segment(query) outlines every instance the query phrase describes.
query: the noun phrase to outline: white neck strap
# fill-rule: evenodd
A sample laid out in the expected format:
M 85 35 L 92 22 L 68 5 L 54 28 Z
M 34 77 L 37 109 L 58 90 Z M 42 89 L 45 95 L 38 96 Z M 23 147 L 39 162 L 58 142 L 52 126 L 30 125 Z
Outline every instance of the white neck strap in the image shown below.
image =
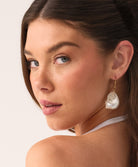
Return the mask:
M 95 131 L 100 129 L 106 126 L 121 122 L 126 120 L 128 117 L 127 115 L 122 115 L 124 116 L 115 117 L 105 121 L 98 125 L 96 127 L 85 133 L 82 135 L 88 134 Z

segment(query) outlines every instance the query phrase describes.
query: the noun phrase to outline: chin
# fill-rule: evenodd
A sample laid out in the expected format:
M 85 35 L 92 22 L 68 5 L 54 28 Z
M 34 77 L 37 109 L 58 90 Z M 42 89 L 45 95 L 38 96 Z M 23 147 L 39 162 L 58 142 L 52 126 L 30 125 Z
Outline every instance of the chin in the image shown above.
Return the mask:
M 67 130 L 72 128 L 73 126 L 74 128 L 74 124 L 68 122 L 67 124 L 67 121 L 48 121 L 47 119 L 47 123 L 50 129 L 51 128 L 53 130 L 58 131 L 63 130 Z

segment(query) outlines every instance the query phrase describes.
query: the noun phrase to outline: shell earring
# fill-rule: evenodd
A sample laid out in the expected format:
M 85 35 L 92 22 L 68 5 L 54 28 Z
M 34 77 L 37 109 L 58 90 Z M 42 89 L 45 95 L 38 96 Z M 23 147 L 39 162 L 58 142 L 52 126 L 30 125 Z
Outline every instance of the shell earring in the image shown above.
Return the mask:
M 113 109 L 111 110 L 118 108 L 119 104 L 119 98 L 115 91 L 116 89 L 116 81 L 115 79 L 113 91 L 108 94 L 107 99 L 105 103 L 105 108 L 108 109 Z

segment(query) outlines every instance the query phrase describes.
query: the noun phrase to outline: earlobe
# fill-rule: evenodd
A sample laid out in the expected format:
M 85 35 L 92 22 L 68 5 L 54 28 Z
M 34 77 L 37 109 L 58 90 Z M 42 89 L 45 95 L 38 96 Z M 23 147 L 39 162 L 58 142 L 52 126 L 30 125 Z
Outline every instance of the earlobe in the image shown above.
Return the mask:
M 134 51 L 133 44 L 132 46 L 131 42 L 127 41 L 121 41 L 117 46 L 115 50 L 114 51 L 112 62 L 112 64 L 111 71 L 112 69 L 111 79 L 116 80 L 117 80 L 123 76 L 126 72 L 128 69 L 130 64 L 133 57 Z

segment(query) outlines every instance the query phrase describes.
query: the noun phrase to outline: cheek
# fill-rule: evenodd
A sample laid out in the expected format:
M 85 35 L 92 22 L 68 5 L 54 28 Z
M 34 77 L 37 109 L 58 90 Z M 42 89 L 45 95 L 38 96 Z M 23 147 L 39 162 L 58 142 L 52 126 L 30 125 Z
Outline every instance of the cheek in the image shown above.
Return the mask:
M 74 81 L 77 83 L 73 86 L 77 87 L 75 88 L 79 87 L 86 88 L 90 86 L 91 84 L 91 87 L 97 86 L 94 84 L 97 83 L 101 78 L 102 80 L 102 70 L 103 70 L 100 63 L 98 65 L 98 61 L 97 63 L 93 64 L 86 63 L 81 66 L 79 70 L 75 71 L 73 75 L 72 74 Z
M 104 79 L 103 70 L 103 66 L 100 62 L 96 61 L 95 63 L 85 63 L 79 64 L 76 68 L 72 68 L 72 70 L 66 71 L 62 76 L 62 81 L 60 81 L 60 84 L 62 88 L 63 91 L 64 89 L 63 95 L 64 93 L 70 95 L 71 98 L 79 99 L 82 97 L 86 98 L 86 101 L 91 96 L 95 97 L 95 93 L 96 95 L 98 90 L 100 91 L 102 86 L 104 85 L 100 83 L 103 83 Z
M 100 107 L 103 102 L 105 94 L 105 89 L 104 74 L 103 76 L 104 70 L 102 65 L 99 61 L 95 63 L 88 63 L 79 64 L 76 68 L 72 68 L 72 70 L 66 71 L 62 76 L 62 82 L 61 80 L 57 83 L 58 89 L 59 87 L 57 94 L 59 95 L 59 99 L 63 100 L 64 103 L 66 107 L 65 111 L 67 111 L 65 113 L 71 112 L 72 113 L 73 111 L 73 115 L 72 120 L 75 121 L 73 118 L 81 120 L 85 118 L 87 118 L 87 116 L 93 112 L 94 112 Z

